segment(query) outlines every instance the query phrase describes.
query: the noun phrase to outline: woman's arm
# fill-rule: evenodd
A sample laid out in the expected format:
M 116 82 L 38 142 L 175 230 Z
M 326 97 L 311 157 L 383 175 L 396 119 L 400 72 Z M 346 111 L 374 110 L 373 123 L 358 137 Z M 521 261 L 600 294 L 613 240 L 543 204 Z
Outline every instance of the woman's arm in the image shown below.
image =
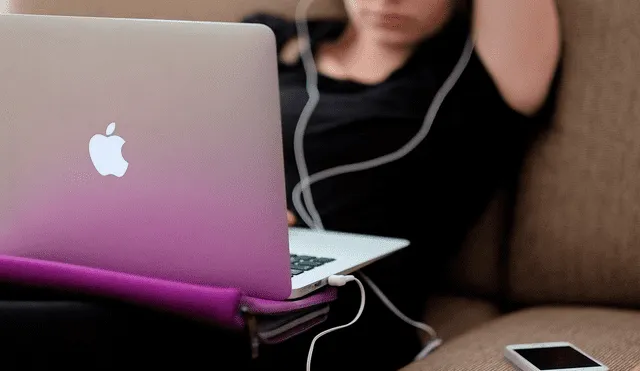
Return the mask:
M 474 0 L 474 29 L 477 52 L 505 100 L 513 109 L 526 115 L 534 114 L 545 101 L 559 61 L 561 45 L 559 18 L 555 0 Z

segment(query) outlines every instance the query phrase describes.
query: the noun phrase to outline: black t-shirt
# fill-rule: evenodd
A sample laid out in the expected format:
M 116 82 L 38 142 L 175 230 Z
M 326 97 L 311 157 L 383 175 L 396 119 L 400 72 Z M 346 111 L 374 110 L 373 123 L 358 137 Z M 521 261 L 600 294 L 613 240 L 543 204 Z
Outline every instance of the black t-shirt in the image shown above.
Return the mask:
M 409 238 L 424 256 L 449 255 L 457 250 L 468 229 L 478 217 L 506 176 L 510 176 L 526 144 L 549 120 L 552 110 L 553 94 L 537 115 L 529 117 L 519 114 L 506 104 L 475 51 L 467 68 L 444 102 L 426 139 L 413 151 L 402 159 L 374 169 L 341 175 L 316 183 L 311 187 L 315 203 L 326 229 Z M 418 133 L 432 100 L 459 60 L 469 33 L 468 21 L 461 17 L 455 17 L 438 34 L 425 41 L 404 65 L 383 82 L 373 85 L 334 79 L 320 73 L 318 81 L 320 100 L 309 122 L 304 139 L 305 153 L 309 174 L 342 165 L 373 159 L 398 150 Z M 305 71 L 301 61 L 291 65 L 280 62 L 279 72 L 288 208 L 295 212 L 291 199 L 293 188 L 299 181 L 293 146 L 294 132 L 303 108 L 308 100 Z M 294 21 L 260 13 L 244 21 L 265 24 L 275 32 L 278 51 L 297 34 Z M 345 27 L 343 22 L 331 20 L 313 20 L 308 23 L 312 49 L 316 50 L 319 43 L 337 38 Z

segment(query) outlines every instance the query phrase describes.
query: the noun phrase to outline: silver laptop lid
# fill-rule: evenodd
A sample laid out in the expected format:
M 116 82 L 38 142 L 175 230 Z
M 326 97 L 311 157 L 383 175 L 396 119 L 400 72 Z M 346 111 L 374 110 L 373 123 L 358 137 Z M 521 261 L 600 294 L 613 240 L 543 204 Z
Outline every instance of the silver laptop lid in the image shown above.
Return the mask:
M 0 20 L 0 157 L 0 253 L 56 260 L 202 284 L 238 287 L 251 294 L 279 299 L 288 297 L 291 287 L 288 253 L 280 116 L 275 43 L 271 30 L 259 25 L 43 16 L 1 15 Z

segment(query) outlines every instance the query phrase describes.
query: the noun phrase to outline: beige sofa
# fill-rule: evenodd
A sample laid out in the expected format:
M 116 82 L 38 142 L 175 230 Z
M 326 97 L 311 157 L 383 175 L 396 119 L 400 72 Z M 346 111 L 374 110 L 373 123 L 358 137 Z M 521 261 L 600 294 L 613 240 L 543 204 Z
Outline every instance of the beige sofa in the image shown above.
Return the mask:
M 502 348 L 509 343 L 552 341 L 571 341 L 606 363 L 613 370 L 629 370 L 640 364 L 640 210 L 640 43 L 640 3 L 636 0 L 563 0 L 559 2 L 566 42 L 565 70 L 554 129 L 536 146 L 526 165 L 513 219 L 504 218 L 505 197 L 497 197 L 475 230 L 469 235 L 466 247 L 450 270 L 448 294 L 430 300 L 424 318 L 446 338 L 445 345 L 425 360 L 409 365 L 405 370 L 487 370 L 496 371 L 513 369 L 502 358 Z M 291 16 L 297 0 L 5 0 L 9 12 L 23 13 L 233 21 L 257 10 Z M 341 0 L 317 0 L 312 12 L 316 16 L 343 17 Z M 512 223 L 510 238 L 505 238 L 506 220 Z

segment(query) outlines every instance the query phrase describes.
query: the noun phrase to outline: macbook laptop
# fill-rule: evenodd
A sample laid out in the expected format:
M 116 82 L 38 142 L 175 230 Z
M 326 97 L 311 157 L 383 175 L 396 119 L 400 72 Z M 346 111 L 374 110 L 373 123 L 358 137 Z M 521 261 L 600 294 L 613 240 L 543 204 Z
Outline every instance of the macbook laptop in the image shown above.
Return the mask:
M 409 245 L 406 240 L 287 227 L 276 47 L 273 34 L 265 25 L 24 15 L 1 15 L 0 20 L 0 204 L 0 254 L 52 260 L 197 284 L 239 288 L 249 295 L 278 300 L 299 298 L 325 285 L 329 275 L 350 273 Z

